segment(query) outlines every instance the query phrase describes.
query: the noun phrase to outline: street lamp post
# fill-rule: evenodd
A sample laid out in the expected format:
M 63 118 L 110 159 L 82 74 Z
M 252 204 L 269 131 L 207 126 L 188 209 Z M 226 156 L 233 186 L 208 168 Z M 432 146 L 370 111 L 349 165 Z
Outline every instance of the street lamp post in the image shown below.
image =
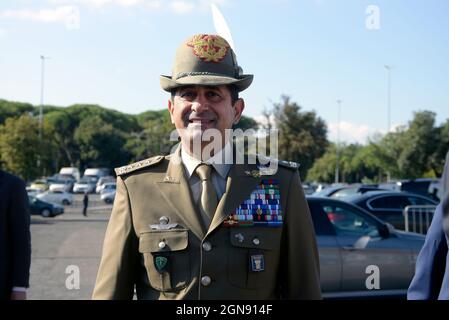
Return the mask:
M 390 132 L 391 124 L 391 70 L 393 67 L 389 65 L 385 65 L 384 67 L 386 68 L 387 72 L 387 133 Z
M 41 62 L 41 95 L 40 99 L 39 118 L 39 143 L 43 142 L 42 141 L 43 121 L 43 115 L 44 95 L 44 80 L 45 64 L 45 60 L 50 58 L 43 55 L 40 56 Z M 37 156 L 37 166 L 39 170 L 39 171 L 42 175 L 41 165 L 41 161 L 39 153 Z
M 41 141 L 42 137 L 43 117 L 43 113 L 44 95 L 44 80 L 45 64 L 45 60 L 49 58 L 42 55 L 40 56 L 41 60 L 41 95 L 40 100 L 39 119 L 39 138 Z
M 341 104 L 342 100 L 338 99 L 340 100 L 337 100 L 338 106 L 338 117 L 337 132 L 337 136 L 336 155 L 336 162 L 335 179 L 335 183 L 338 183 L 339 181 L 339 154 L 340 136 L 340 126 L 341 108 Z

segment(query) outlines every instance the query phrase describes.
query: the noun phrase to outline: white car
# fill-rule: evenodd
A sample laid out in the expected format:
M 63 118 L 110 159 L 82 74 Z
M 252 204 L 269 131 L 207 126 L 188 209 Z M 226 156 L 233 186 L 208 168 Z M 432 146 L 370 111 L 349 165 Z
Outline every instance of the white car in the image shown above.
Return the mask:
M 107 183 L 103 184 L 99 190 L 100 192 L 98 193 L 102 194 L 106 193 L 110 193 L 116 190 L 116 183 L 114 182 L 110 182 L 112 183 Z
M 62 191 L 52 191 L 50 190 L 36 195 L 36 199 L 37 198 L 44 201 L 52 203 L 57 203 L 65 205 L 69 205 L 73 203 L 73 195 L 69 193 Z
M 29 197 L 32 196 L 36 196 L 36 195 L 41 193 L 43 192 L 42 189 L 29 187 L 26 187 L 26 190 Z
M 101 194 L 101 199 L 108 204 L 112 204 L 114 201 L 116 192 L 114 189 L 114 191 L 106 193 Z
M 99 178 L 99 179 L 96 186 L 96 193 L 101 193 L 102 190 L 105 183 L 115 183 L 117 179 L 112 176 L 106 176 Z
M 50 182 L 49 190 L 54 192 L 59 191 L 64 192 L 70 192 L 73 186 L 73 182 L 69 180 L 58 180 L 51 183 Z
M 95 192 L 96 183 L 97 183 L 96 179 L 91 177 L 83 177 L 83 178 L 74 184 L 73 191 L 75 193 L 83 193 L 88 192 L 86 193 L 91 193 Z

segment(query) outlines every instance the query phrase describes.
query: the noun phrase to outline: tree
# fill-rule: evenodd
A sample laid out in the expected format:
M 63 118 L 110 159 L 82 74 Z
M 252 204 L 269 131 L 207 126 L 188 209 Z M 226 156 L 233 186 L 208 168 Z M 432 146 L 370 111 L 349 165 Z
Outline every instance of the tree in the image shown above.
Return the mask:
M 88 166 L 99 167 L 106 167 L 110 168 L 119 166 L 129 162 L 130 156 L 125 150 L 124 147 L 126 140 L 123 133 L 119 130 L 116 130 L 112 125 L 105 122 L 97 115 L 83 120 L 81 121 L 74 134 L 75 140 L 79 147 L 80 151 L 80 159 L 81 167 L 84 168 Z
M 74 137 L 74 133 L 80 123 L 73 117 L 71 113 L 64 110 L 58 110 L 47 115 L 46 118 L 51 127 L 53 140 L 58 149 L 56 156 L 57 167 L 67 165 L 71 167 L 80 167 L 80 152 L 79 147 Z
M 320 158 L 316 160 L 311 168 L 307 174 L 307 179 L 310 181 L 317 181 L 322 182 L 331 183 L 335 181 L 336 156 L 336 148 L 335 144 L 331 144 L 327 149 L 327 150 Z M 342 148 L 340 145 L 340 152 Z
M 30 104 L 27 103 L 13 102 L 8 101 L 0 99 L 0 125 L 4 123 L 7 118 L 14 117 L 19 117 L 24 114 L 32 114 L 35 108 Z
M 51 132 L 50 127 L 45 120 L 43 124 L 43 130 L 42 141 L 39 137 L 39 123 L 37 119 L 25 114 L 18 118 L 7 118 L 4 125 L 0 126 L 0 152 L 2 161 L 5 169 L 20 176 L 25 180 L 29 180 L 50 172 L 54 170 L 52 158 L 54 153 L 54 145 L 50 142 L 49 133 Z M 40 163 L 40 167 L 36 164 Z
M 408 130 L 404 133 L 403 138 L 402 150 L 398 159 L 399 168 L 402 174 L 410 178 L 420 178 L 430 167 L 430 158 L 437 148 L 440 142 L 435 125 L 435 113 L 428 111 L 414 112 L 414 119 L 409 124 Z
M 327 127 L 324 121 L 316 115 L 315 111 L 301 111 L 301 107 L 295 102 L 291 102 L 289 97 L 284 95 L 281 98 L 281 103 L 275 103 L 273 110 L 276 128 L 279 129 L 279 158 L 283 160 L 288 160 L 300 163 L 300 173 L 304 180 L 307 178 L 307 172 L 312 166 L 315 160 L 321 157 L 324 153 L 328 145 L 327 134 Z

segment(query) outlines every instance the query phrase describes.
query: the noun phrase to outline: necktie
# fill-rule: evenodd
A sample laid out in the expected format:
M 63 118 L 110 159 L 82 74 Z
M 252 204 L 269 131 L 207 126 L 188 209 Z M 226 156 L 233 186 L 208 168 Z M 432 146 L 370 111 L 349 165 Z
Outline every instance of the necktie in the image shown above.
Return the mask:
M 211 180 L 211 174 L 212 166 L 204 164 L 200 164 L 195 170 L 202 183 L 202 188 L 201 195 L 199 203 L 199 207 L 200 211 L 208 226 L 209 226 L 212 220 L 218 203 L 217 199 L 217 195 L 214 187 Z

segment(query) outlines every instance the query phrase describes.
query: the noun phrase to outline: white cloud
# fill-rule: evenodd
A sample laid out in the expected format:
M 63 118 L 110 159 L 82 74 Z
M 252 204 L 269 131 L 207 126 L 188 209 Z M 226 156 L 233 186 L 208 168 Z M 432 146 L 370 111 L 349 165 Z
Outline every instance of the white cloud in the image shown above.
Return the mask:
M 117 4 L 121 5 L 122 6 L 128 7 L 136 5 L 142 3 L 142 0 L 117 0 Z
M 145 7 L 147 7 L 149 9 L 160 9 L 162 6 L 161 1 L 157 0 L 154 0 L 150 1 L 146 1 L 145 3 Z
M 0 38 L 5 37 L 7 35 L 7 31 L 4 29 L 0 29 Z
M 46 0 L 47 3 L 58 4 L 65 4 L 69 3 L 74 4 L 74 3 L 78 4 L 85 5 L 91 8 L 98 8 L 102 7 L 107 4 L 114 2 L 116 1 L 112 0 Z
M 0 17 L 7 18 L 25 20 L 43 22 L 66 22 L 73 14 L 73 12 L 78 8 L 71 6 L 63 6 L 53 9 L 29 10 L 7 10 L 0 12 Z
M 176 1 L 172 1 L 170 5 L 171 8 L 175 13 L 180 14 L 186 14 L 192 12 L 195 7 L 195 4 L 191 2 L 187 1 L 184 1 L 178 0 Z
M 47 3 L 58 4 L 65 4 L 67 3 L 83 5 L 91 9 L 98 9 L 103 7 L 107 5 L 114 4 L 119 6 L 128 7 L 132 7 L 138 5 L 144 4 L 150 7 L 160 7 L 160 1 L 148 0 L 46 0 Z
M 340 125 L 340 142 L 353 143 L 358 143 L 365 144 L 368 138 L 373 136 L 377 134 L 385 134 L 385 130 L 371 127 L 367 125 L 363 124 L 358 124 L 342 121 Z M 328 136 L 329 140 L 335 142 L 337 141 L 338 131 L 338 123 L 329 123 L 328 128 L 329 129 Z

